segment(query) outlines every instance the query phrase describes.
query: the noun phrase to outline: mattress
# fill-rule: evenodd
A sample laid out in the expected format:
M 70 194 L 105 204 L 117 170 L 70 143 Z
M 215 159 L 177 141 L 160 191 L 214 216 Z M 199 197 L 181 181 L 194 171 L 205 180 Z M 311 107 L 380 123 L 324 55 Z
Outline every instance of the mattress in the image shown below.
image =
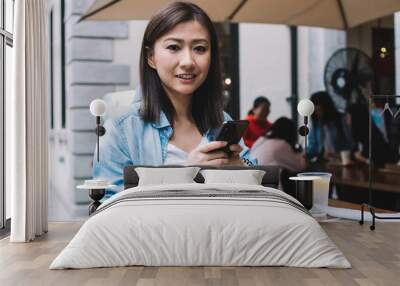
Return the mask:
M 317 222 L 297 200 L 276 189 L 255 185 L 229 184 L 204 184 L 192 183 L 186 184 L 139 186 L 125 190 L 105 201 L 98 209 L 82 226 L 75 236 L 50 265 L 50 269 L 109 267 L 140 265 L 149 266 L 278 266 L 348 268 L 352 266 Z

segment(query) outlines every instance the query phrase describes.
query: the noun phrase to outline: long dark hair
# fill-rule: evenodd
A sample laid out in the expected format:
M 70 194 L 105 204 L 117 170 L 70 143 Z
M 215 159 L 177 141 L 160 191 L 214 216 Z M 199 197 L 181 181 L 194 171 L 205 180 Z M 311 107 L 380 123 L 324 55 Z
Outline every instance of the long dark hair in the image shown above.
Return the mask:
M 323 113 L 322 118 L 317 118 L 316 113 L 311 114 L 311 118 L 314 124 L 319 120 L 324 124 L 328 124 L 333 123 L 338 131 L 340 136 L 345 137 L 344 132 L 341 114 L 337 110 L 334 103 L 329 95 L 326 91 L 319 91 L 311 94 L 310 100 L 316 105 L 321 106 Z
M 347 112 L 351 118 L 351 131 L 353 138 L 355 142 L 361 142 L 365 145 L 367 145 L 369 136 L 369 115 L 368 106 L 359 104 L 352 104 L 348 107 Z M 375 127 L 374 123 L 372 126 Z
M 207 14 L 201 8 L 194 4 L 183 2 L 174 2 L 164 8 L 154 15 L 148 24 L 144 34 L 141 50 L 140 61 L 140 80 L 142 88 L 143 96 L 140 110 L 143 120 L 150 122 L 159 122 L 160 112 L 163 111 L 172 125 L 175 114 L 175 110 L 164 90 L 156 70 L 150 67 L 147 60 L 150 54 L 154 49 L 154 45 L 157 40 L 179 24 L 195 20 L 207 29 L 210 38 L 211 54 L 211 60 L 208 74 L 204 82 L 193 94 L 191 104 L 193 118 L 198 129 L 203 134 L 210 128 L 216 127 L 222 124 L 223 120 L 223 105 L 222 86 L 220 62 L 218 42 L 217 34 L 214 26 Z
M 270 106 L 271 104 L 269 100 L 265 97 L 264 96 L 260 96 L 258 97 L 254 100 L 252 110 L 251 108 L 248 112 L 248 115 L 252 115 L 254 114 L 253 110 L 258 107 L 262 104 L 267 104 L 265 105 Z
M 270 130 L 267 134 L 266 137 L 270 139 L 281 139 L 285 140 L 294 150 L 297 142 L 297 129 L 295 124 L 293 121 L 286 117 L 281 117 L 275 121 L 272 125 Z

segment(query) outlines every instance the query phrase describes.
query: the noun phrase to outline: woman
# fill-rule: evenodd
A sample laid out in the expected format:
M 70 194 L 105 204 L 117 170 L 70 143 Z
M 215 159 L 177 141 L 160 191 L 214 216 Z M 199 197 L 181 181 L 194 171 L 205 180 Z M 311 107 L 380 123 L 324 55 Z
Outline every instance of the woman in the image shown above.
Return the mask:
M 121 188 L 123 168 L 128 165 L 157 165 L 170 164 L 193 165 L 244 165 L 242 159 L 255 163 L 249 156 L 246 148 L 238 144 L 229 146 L 233 154 L 228 157 L 226 153 L 217 149 L 226 146 L 227 142 L 214 141 L 217 129 L 223 122 L 232 118 L 223 112 L 221 77 L 217 35 L 211 20 L 198 6 L 190 3 L 176 2 L 159 11 L 150 21 L 144 33 L 140 58 L 140 79 L 141 87 L 137 88 L 135 99 L 129 112 L 117 119 L 105 123 L 106 133 L 100 140 L 100 162 L 94 161 L 93 176 L 107 179 Z
M 270 112 L 270 101 L 265 97 L 260 96 L 255 99 L 253 103 L 253 107 L 248 113 L 247 118 L 245 119 L 249 121 L 249 125 L 243 137 L 245 143 L 247 147 L 251 148 L 255 141 L 260 137 L 267 133 L 270 129 L 272 124 L 267 119 Z
M 332 100 L 327 92 L 323 91 L 320 91 L 313 94 L 310 99 L 314 104 L 315 110 L 311 117 L 312 125 L 309 136 L 309 143 L 307 152 L 310 157 L 317 157 L 327 159 L 337 156 L 340 151 L 347 150 L 351 150 L 352 144 L 349 128 L 345 121 L 345 117 L 337 111 Z
M 291 172 L 298 172 L 304 170 L 306 167 L 306 162 L 304 156 L 300 153 L 295 153 L 295 147 L 297 140 L 297 130 L 295 124 L 289 119 L 285 117 L 282 117 L 274 122 L 269 133 L 265 136 L 260 137 L 254 144 L 251 150 L 251 155 L 258 160 L 259 165 L 277 165 Z

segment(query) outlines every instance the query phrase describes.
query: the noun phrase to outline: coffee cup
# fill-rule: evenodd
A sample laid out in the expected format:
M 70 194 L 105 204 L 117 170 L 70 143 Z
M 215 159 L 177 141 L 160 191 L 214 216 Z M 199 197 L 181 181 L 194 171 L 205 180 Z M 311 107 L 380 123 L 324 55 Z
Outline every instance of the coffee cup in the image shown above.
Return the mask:
M 340 152 L 340 154 L 342 165 L 349 165 L 351 162 L 351 151 L 349 150 L 344 150 Z

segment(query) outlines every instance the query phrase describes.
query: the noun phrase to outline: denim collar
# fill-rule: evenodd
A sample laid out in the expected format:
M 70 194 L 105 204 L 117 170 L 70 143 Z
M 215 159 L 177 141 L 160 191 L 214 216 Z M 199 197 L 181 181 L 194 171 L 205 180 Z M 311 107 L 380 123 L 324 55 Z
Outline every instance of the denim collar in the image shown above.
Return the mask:
M 161 111 L 160 115 L 159 122 L 155 122 L 151 123 L 153 127 L 158 129 L 166 127 L 171 127 L 171 125 L 166 116 L 164 112 Z
M 167 118 L 167 117 L 163 111 L 162 110 L 160 114 L 160 118 L 159 122 L 155 122 L 151 123 L 154 128 L 159 129 L 167 127 L 171 127 L 171 125 Z M 219 128 L 212 128 L 208 130 L 207 130 L 205 134 L 204 135 L 208 140 L 209 141 L 214 141 L 216 137 L 216 133 L 218 129 Z M 139 84 L 136 88 L 135 96 L 133 101 L 134 105 L 135 103 L 139 103 L 142 99 L 142 90 L 140 84 Z

